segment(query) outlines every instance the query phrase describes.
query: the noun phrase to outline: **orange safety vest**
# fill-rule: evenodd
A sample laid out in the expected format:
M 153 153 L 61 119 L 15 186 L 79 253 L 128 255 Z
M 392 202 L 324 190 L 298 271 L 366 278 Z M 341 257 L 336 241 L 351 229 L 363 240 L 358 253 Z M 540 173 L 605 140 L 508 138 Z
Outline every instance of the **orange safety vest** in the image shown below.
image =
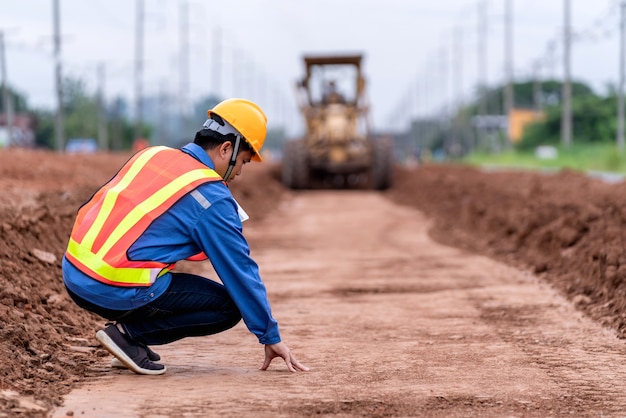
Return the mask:
M 164 213 L 181 198 L 203 183 L 223 180 L 220 175 L 191 156 L 179 150 L 161 146 L 145 148 L 133 156 L 109 182 L 96 192 L 92 198 L 80 208 L 71 234 L 66 254 L 67 259 L 82 272 L 95 279 L 104 283 L 119 286 L 149 286 L 159 277 L 174 268 L 175 263 L 169 264 L 147 260 L 135 261 L 129 260 L 127 254 L 129 249 L 155 219 Z M 208 258 L 203 252 L 188 259 L 199 260 Z

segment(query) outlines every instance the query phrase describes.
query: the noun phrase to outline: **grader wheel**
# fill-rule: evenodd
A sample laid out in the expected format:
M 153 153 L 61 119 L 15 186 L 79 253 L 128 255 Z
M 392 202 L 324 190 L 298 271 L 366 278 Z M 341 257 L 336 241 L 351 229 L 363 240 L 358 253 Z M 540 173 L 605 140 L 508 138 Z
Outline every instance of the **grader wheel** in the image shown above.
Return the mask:
M 370 171 L 371 184 L 373 189 L 378 190 L 385 190 L 391 186 L 393 174 L 393 149 L 392 142 L 387 138 L 379 138 L 373 141 L 373 146 L 372 165 Z
M 309 187 L 309 168 L 305 143 L 301 140 L 295 140 L 291 141 L 287 141 L 284 146 L 282 164 L 282 182 L 285 187 L 292 189 L 305 189 Z

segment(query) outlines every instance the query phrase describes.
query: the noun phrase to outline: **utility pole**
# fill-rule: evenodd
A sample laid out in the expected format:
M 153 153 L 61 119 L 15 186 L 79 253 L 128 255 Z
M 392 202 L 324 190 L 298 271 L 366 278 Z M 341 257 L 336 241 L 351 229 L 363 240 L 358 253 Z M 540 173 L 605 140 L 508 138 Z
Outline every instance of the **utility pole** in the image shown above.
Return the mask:
M 562 109 L 561 132 L 561 143 L 566 148 L 571 147 L 572 137 L 571 91 L 571 66 L 570 50 L 571 46 L 571 34 L 570 21 L 571 19 L 570 0 L 564 0 L 564 40 L 564 78 L 562 88 Z
M 463 32 L 461 27 L 456 27 L 454 34 L 454 53 L 455 57 L 454 72 L 455 72 L 453 81 L 454 83 L 454 94 L 456 98 L 454 101 L 459 111 L 462 105 L 463 88 L 462 84 L 463 80 L 463 45 L 462 41 L 463 37 Z
M 625 73 L 625 51 L 624 51 L 626 42 L 625 38 L 626 34 L 626 1 L 621 1 L 620 38 L 619 65 L 619 83 L 618 104 L 617 127 L 617 136 L 616 141 L 618 152 L 621 154 L 624 150 L 624 87 L 626 74 Z
M 419 144 L 424 147 L 426 140 L 430 138 L 431 132 L 430 130 L 431 124 L 428 122 L 432 119 L 430 114 L 432 101 L 431 102 L 432 88 L 430 69 L 427 66 L 424 70 L 421 80 L 422 102 L 422 107 L 423 115 L 422 119 L 426 122 L 423 124 L 422 135 L 422 139 Z
M 242 68 L 243 63 L 241 57 L 241 53 L 237 48 L 233 48 L 232 53 L 232 69 L 231 73 L 232 81 L 232 91 L 231 95 L 237 97 L 242 97 L 245 95 L 242 93 L 243 87 L 242 89 L 243 84 L 241 80 Z
M 222 59 L 221 31 L 219 27 L 214 30 L 214 41 L 212 58 L 213 66 L 212 72 L 213 78 L 213 93 L 216 98 L 220 99 L 221 89 L 221 81 Z
M 113 104 L 112 127 L 111 149 L 114 151 L 120 151 L 122 147 L 122 125 L 121 121 L 122 115 L 122 104 L 121 99 L 116 99 Z
M 417 148 L 421 148 L 420 145 L 420 139 L 421 133 L 419 132 L 420 122 L 420 107 L 422 99 L 421 95 L 422 93 L 420 85 L 420 80 L 417 76 L 416 82 L 416 86 L 414 91 L 415 109 L 415 118 L 413 119 L 414 123 L 410 122 L 409 129 L 413 136 L 415 140 L 415 144 Z
M 170 111 L 168 104 L 169 102 L 167 91 L 168 91 L 167 80 L 163 80 L 160 82 L 159 103 L 159 118 L 157 126 L 157 135 L 158 145 L 162 145 L 167 144 L 168 132 L 168 126 L 167 122 Z
M 448 104 L 449 84 L 448 57 L 448 52 L 444 44 L 441 48 L 440 52 L 439 61 L 440 68 L 439 69 L 441 77 L 440 81 L 441 83 L 442 111 L 441 109 L 442 120 L 444 123 L 447 122 L 448 116 Z
M 98 115 L 98 141 L 100 149 L 104 151 L 109 151 L 109 146 L 107 124 L 104 95 L 105 73 L 105 64 L 99 63 L 97 69 L 98 91 L 97 95 Z
M 135 48 L 135 119 L 134 140 L 143 137 L 143 84 L 143 36 L 144 14 L 144 0 L 136 0 L 136 25 Z
M 487 82 L 487 1 L 483 0 L 478 3 L 478 43 L 477 57 L 478 71 L 478 107 L 477 111 L 478 121 L 483 120 L 488 113 Z M 479 124 L 476 130 L 476 145 L 481 145 L 483 133 Z
M 244 62 L 245 73 L 244 78 L 244 83 L 246 86 L 247 96 L 253 100 L 258 101 L 256 89 L 257 89 L 256 80 L 256 76 L 255 63 L 251 58 L 247 58 Z
M 513 29 L 512 16 L 513 0 L 506 0 L 505 5 L 505 70 L 506 84 L 504 98 L 504 114 L 507 119 L 507 138 L 509 143 L 511 143 L 510 131 L 511 116 L 514 106 L 513 73 Z
M 439 59 L 439 72 L 440 76 L 442 105 L 441 110 L 440 122 L 439 124 L 444 136 L 443 141 L 445 153 L 447 159 L 450 151 L 450 140 L 448 106 L 448 94 L 449 72 L 447 58 L 448 60 L 448 50 L 447 52 L 445 45 L 441 47 Z
M 542 109 L 542 102 L 541 104 L 542 96 L 542 84 L 540 72 L 541 67 L 541 63 L 538 59 L 533 66 L 533 96 L 534 108 L 536 112 L 540 112 Z
M 462 149 L 463 147 L 462 128 L 461 130 L 462 120 L 463 88 L 462 83 L 463 65 L 463 45 L 462 41 L 463 37 L 463 32 L 460 26 L 455 29 L 454 36 L 454 44 L 453 48 L 455 57 L 454 62 L 454 75 L 453 82 L 454 86 L 453 117 L 452 129 L 455 145 Z
M 548 42 L 547 51 L 548 49 L 547 72 L 547 77 L 549 80 L 553 80 L 557 78 L 556 73 L 556 56 L 557 40 L 552 40 Z
M 189 54 L 188 31 L 188 5 L 187 1 L 182 1 L 180 7 L 180 52 L 179 69 L 180 73 L 179 86 L 179 101 L 180 123 L 180 128 L 179 135 L 186 137 L 187 133 L 188 117 L 189 76 Z
M 7 145 L 10 145 L 13 137 L 13 103 L 8 89 L 7 76 L 4 41 L 4 35 L 2 31 L 0 31 L 0 71 L 2 90 L 3 107 L 7 132 Z
M 59 0 L 53 0 L 53 7 L 54 49 L 55 75 L 56 94 L 57 104 L 57 109 L 55 121 L 56 147 L 57 151 L 62 152 L 65 146 L 64 118 L 63 107 L 62 69 L 61 66 L 61 46 L 60 21 Z

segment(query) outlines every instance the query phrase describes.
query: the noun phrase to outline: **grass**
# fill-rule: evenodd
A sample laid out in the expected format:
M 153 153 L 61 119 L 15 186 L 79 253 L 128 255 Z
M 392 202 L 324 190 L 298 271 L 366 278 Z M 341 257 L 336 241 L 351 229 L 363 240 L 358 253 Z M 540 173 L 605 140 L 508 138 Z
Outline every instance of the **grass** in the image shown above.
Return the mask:
M 464 158 L 463 162 L 474 165 L 483 166 L 495 166 L 534 169 L 559 169 L 566 168 L 583 172 L 595 171 L 626 174 L 626 150 L 620 154 L 614 144 L 599 144 L 595 145 L 585 144 L 573 144 L 570 148 L 557 147 L 558 157 L 551 159 L 543 159 L 536 156 L 534 151 L 521 151 L 512 149 L 495 154 L 479 153 L 473 153 Z

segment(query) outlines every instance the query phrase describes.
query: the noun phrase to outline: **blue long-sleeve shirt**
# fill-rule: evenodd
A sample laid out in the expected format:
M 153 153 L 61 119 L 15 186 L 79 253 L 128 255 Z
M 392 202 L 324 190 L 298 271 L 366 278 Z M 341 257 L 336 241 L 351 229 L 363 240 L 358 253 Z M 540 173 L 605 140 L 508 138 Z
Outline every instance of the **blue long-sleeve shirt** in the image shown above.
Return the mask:
M 250 257 L 250 248 L 242 232 L 242 225 L 238 213 L 238 206 L 227 186 L 220 182 L 208 182 L 195 189 L 204 199 L 189 193 L 177 202 L 166 212 L 153 222 L 131 247 L 128 253 L 130 259 L 151 260 L 167 263 L 175 263 L 203 251 L 208 257 L 221 281 L 237 306 L 248 329 L 255 334 L 261 344 L 273 344 L 281 341 L 277 322 L 272 315 L 264 285 L 259 274 L 258 264 Z M 172 280 L 171 272 L 160 277 L 149 287 L 124 287 L 108 285 L 91 278 L 80 271 L 64 257 L 62 267 L 65 284 L 72 292 L 94 304 L 116 310 L 127 310 L 143 306 L 163 294 Z M 213 170 L 215 166 L 205 151 L 191 142 L 181 149 Z

